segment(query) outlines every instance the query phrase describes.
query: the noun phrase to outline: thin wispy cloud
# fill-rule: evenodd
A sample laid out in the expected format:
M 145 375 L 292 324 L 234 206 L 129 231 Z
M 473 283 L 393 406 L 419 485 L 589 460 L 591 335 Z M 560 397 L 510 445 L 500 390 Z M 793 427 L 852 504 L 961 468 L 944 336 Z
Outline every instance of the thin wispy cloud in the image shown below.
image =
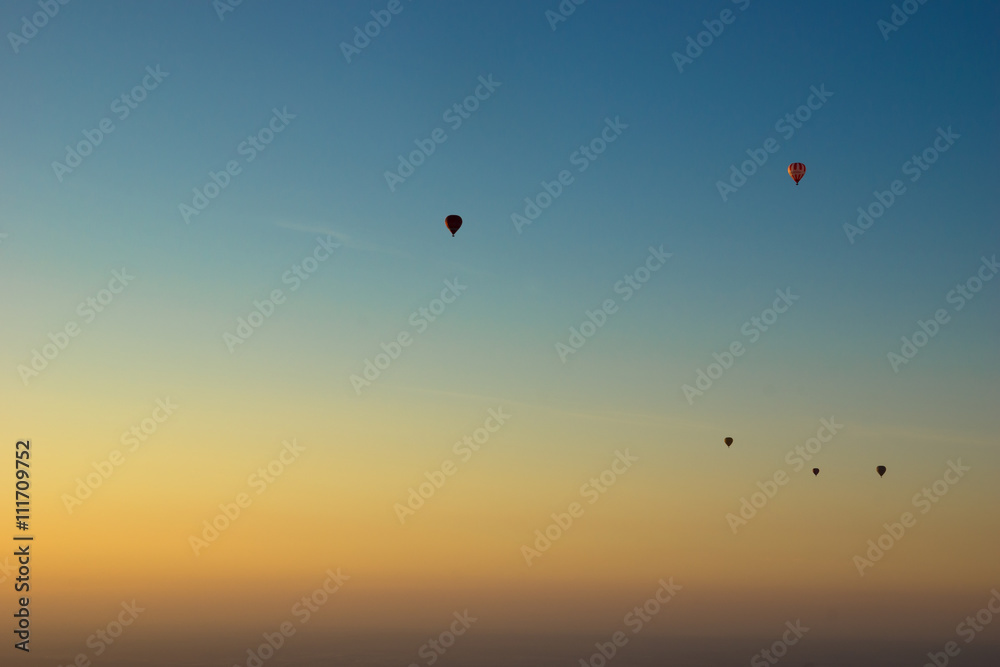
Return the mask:
M 393 248 L 361 240 L 345 233 L 334 230 L 324 225 L 295 223 L 286 221 L 279 221 L 276 225 L 282 228 L 313 234 L 325 234 L 334 237 L 338 243 L 345 247 L 357 250 L 407 257 L 413 257 L 409 253 Z
M 569 410 L 549 405 L 545 405 L 535 401 L 529 402 L 469 392 L 458 392 L 422 387 L 397 387 L 397 390 L 439 396 L 445 396 L 456 399 L 463 399 L 490 402 L 505 405 L 521 406 L 533 410 L 540 410 L 576 418 L 596 420 L 637 425 L 664 425 L 671 424 L 697 428 L 715 428 L 713 424 L 650 414 L 618 411 L 589 411 L 585 412 Z
M 397 256 L 415 259 L 414 255 L 392 247 L 362 240 L 343 232 L 337 231 L 321 224 L 307 224 L 284 221 L 279 221 L 276 226 L 287 229 L 312 234 L 327 234 L 333 236 L 342 246 L 356 250 Z M 475 268 L 456 262 L 446 262 L 447 271 L 460 271 L 467 274 L 494 277 L 494 273 Z

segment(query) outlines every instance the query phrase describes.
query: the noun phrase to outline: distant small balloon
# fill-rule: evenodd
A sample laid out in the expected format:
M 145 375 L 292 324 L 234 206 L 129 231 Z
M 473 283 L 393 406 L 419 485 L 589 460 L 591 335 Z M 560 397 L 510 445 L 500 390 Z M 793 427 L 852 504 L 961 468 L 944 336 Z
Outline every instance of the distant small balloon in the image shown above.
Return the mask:
M 733 438 L 731 437 L 725 437 L 724 441 L 728 448 L 733 442 Z
M 797 185 L 804 175 L 806 171 L 805 164 L 796 162 L 789 165 L 788 170 L 789 175 L 791 176 Z
M 814 475 L 818 476 L 819 472 L 820 472 L 819 468 L 813 468 L 813 470 L 812 470 Z
M 881 476 L 883 476 L 886 471 L 886 467 L 882 465 L 878 465 L 876 469 L 881 478 Z
M 462 225 L 463 220 L 460 216 L 456 215 L 448 215 L 445 220 L 447 228 L 451 232 L 454 238 L 456 233 Z

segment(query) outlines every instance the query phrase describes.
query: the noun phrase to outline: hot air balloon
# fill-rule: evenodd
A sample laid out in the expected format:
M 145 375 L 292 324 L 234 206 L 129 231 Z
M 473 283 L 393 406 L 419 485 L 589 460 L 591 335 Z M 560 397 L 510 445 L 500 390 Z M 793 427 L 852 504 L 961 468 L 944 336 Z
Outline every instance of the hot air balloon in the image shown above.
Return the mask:
M 733 442 L 733 438 L 731 437 L 725 437 L 724 441 L 728 448 Z
M 788 172 L 795 182 L 797 186 L 799 182 L 803 177 L 806 171 L 806 166 L 802 163 L 795 162 L 789 165 L 788 168 Z
M 883 476 L 886 471 L 886 467 L 882 465 L 878 465 L 876 469 L 881 478 L 881 476 Z
M 819 473 L 819 469 L 817 468 L 813 468 L 813 474 L 817 477 Z
M 461 226 L 463 221 L 461 217 L 457 215 L 448 215 L 445 220 L 447 228 L 451 232 L 454 238 L 456 232 L 458 231 Z

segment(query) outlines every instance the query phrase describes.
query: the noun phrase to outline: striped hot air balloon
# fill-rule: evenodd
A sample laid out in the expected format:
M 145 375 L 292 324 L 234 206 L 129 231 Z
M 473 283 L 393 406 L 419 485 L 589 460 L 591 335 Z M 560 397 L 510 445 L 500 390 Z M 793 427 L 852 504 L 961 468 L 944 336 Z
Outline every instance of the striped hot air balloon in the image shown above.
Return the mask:
M 802 163 L 795 162 L 789 165 L 788 168 L 788 172 L 797 185 L 804 175 L 806 171 L 806 166 Z

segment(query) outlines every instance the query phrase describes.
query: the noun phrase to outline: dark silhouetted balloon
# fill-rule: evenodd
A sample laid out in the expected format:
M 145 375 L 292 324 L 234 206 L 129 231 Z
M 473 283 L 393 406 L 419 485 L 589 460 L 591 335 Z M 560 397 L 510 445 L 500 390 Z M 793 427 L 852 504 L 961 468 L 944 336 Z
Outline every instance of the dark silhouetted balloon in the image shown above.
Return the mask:
M 818 476 L 820 470 L 817 468 L 813 468 L 813 470 L 812 470 L 814 475 Z
M 878 465 L 876 469 L 881 478 L 881 476 L 883 476 L 886 471 L 886 467 L 882 465 Z
M 731 437 L 725 437 L 724 441 L 728 448 L 733 442 L 733 438 Z
M 456 232 L 458 231 L 461 226 L 463 221 L 461 217 L 457 215 L 448 215 L 445 220 L 447 228 L 451 232 L 454 238 Z
M 802 163 L 791 163 L 788 168 L 788 172 L 795 182 L 797 186 L 799 182 L 802 179 L 806 171 L 806 166 Z

